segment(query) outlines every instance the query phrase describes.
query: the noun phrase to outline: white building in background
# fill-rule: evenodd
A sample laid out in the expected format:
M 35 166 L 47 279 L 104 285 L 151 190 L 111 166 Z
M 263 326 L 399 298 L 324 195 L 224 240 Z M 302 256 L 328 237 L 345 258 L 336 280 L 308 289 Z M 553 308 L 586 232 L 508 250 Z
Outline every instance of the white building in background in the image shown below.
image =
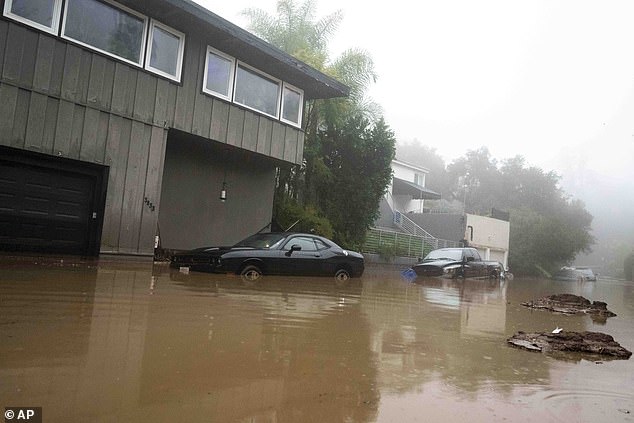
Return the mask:
M 426 177 L 429 172 L 426 168 L 414 165 L 395 159 L 391 163 L 393 173 L 393 177 L 386 194 L 394 209 L 403 213 L 423 213 L 424 199 L 440 199 L 440 194 L 430 190 L 425 187 L 426 181 Z
M 465 239 L 470 247 L 476 248 L 480 253 L 484 260 L 490 260 L 502 262 L 506 268 L 508 264 L 508 260 L 510 237 L 510 223 L 507 221 L 490 217 L 466 214 L 466 220 Z

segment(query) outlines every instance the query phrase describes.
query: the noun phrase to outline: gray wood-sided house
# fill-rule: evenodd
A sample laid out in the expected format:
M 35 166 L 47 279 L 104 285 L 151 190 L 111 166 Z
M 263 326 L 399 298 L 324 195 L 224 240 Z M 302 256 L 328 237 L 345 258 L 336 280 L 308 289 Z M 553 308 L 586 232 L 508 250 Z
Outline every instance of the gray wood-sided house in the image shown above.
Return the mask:
M 303 155 L 302 111 L 306 100 L 346 96 L 349 88 L 188 0 L 3 0 L 0 29 L 0 250 L 74 254 L 92 256 L 103 254 L 152 255 L 156 236 L 160 234 L 163 248 L 182 249 L 218 243 L 232 243 L 268 224 L 271 220 L 276 166 L 301 163 Z

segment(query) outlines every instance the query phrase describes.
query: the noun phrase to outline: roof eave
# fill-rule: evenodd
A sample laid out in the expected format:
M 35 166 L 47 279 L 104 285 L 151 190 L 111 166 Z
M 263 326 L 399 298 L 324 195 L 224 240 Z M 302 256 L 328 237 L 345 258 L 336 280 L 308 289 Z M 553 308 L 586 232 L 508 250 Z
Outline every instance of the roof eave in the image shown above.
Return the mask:
M 349 96 L 350 88 L 346 85 L 286 53 L 251 33 L 230 22 L 191 0 L 160 0 L 185 12 L 193 18 L 213 27 L 233 37 L 237 43 L 238 48 L 242 47 L 248 50 L 254 50 L 266 56 L 267 60 L 274 59 L 282 68 L 269 63 L 270 66 L 284 72 L 290 72 L 289 77 L 284 79 L 304 90 L 305 99 L 323 99 Z

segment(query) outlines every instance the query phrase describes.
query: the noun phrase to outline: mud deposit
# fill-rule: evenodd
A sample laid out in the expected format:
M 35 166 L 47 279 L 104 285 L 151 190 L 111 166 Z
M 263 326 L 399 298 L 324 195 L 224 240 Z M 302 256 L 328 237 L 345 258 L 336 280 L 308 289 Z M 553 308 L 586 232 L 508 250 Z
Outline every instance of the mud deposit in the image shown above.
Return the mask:
M 634 284 L 603 280 L 582 283 L 516 279 L 507 281 L 417 279 L 415 284 L 402 280 L 399 269 L 368 268 L 363 278 L 341 286 L 328 278 L 267 278 L 260 284 L 245 285 L 239 278 L 213 275 L 172 273 L 164 266 L 121 264 L 65 265 L 55 266 L 0 262 L 0 406 L 41 406 L 45 422 L 350 422 L 631 422 L 634 411 L 634 360 L 593 361 L 581 358 L 563 360 L 510 347 L 505 341 L 518 331 L 539 332 L 560 327 L 566 331 L 607 333 L 628 350 L 634 349 Z M 618 316 L 598 324 L 585 314 L 567 315 L 536 311 L 519 305 L 523 302 L 557 293 L 567 293 L 604 300 Z

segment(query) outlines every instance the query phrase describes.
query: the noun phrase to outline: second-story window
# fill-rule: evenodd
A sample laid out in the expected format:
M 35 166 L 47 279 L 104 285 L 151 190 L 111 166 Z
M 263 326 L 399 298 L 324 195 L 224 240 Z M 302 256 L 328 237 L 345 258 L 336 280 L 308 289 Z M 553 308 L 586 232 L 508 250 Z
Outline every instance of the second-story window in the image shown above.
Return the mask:
M 203 85 L 203 91 L 227 100 L 232 101 L 233 83 L 235 63 L 234 59 L 208 46 L 207 51 L 206 64 Z
M 127 8 L 96 0 L 66 0 L 65 17 L 62 32 L 63 37 L 95 49 L 107 54 L 140 66 L 143 61 L 147 18 Z
M 283 88 L 282 101 L 282 107 L 281 120 L 296 126 L 300 126 L 301 124 L 303 100 L 303 91 L 290 85 L 285 83 Z
M 279 115 L 279 108 L 280 90 L 281 82 L 252 68 L 245 64 L 239 63 L 237 67 L 235 86 L 234 101 L 236 103 L 263 113 L 277 119 Z
M 147 49 L 147 59 L 146 68 L 168 78 L 178 81 L 180 80 L 185 35 L 184 34 L 154 20 L 151 21 L 150 36 Z
M 42 30 L 51 33 L 56 34 L 58 29 L 62 0 L 6 0 L 4 7 L 4 15 Z

